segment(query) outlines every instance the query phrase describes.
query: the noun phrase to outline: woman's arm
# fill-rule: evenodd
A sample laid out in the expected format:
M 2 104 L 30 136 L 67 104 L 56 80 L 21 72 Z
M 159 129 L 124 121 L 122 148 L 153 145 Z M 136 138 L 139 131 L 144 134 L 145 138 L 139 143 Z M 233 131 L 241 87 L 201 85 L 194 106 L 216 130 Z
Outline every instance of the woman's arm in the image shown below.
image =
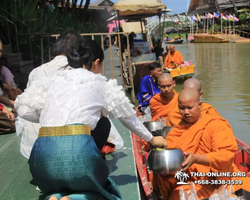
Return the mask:
M 124 126 L 128 128 L 129 130 L 145 140 L 155 146 L 162 146 L 166 147 L 167 143 L 164 138 L 160 136 L 158 137 L 153 137 L 152 135 L 142 123 L 135 115 L 135 110 L 133 109 L 133 105 L 130 103 L 128 98 L 125 94 L 121 86 L 118 86 L 118 85 L 116 80 L 111 80 L 107 83 L 105 93 L 105 99 L 106 105 L 104 109 L 103 108 L 103 113 L 104 115 L 109 117 L 110 118 L 118 118 Z
M 8 106 L 14 106 L 14 101 L 10 100 L 10 99 L 3 95 L 0 95 L 0 102 Z

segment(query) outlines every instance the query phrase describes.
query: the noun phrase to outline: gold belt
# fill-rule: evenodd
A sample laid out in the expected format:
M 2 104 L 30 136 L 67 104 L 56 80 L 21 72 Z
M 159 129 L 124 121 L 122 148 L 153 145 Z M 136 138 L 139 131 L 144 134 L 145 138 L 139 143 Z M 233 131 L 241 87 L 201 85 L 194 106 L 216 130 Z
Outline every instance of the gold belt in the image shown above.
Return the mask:
M 38 137 L 59 136 L 63 136 L 76 135 L 91 135 L 91 130 L 89 126 L 85 125 L 65 125 L 67 126 L 63 126 L 47 127 L 42 127 L 40 128 Z

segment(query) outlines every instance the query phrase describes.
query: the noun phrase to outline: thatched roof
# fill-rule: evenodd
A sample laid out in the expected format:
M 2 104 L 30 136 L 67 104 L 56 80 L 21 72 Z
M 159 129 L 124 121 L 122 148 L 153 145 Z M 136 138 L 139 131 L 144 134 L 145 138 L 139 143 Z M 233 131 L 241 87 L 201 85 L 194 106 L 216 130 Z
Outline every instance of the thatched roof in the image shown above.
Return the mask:
M 158 14 L 162 9 L 166 9 L 167 8 L 165 4 L 160 0 L 121 0 L 119 1 L 118 1 L 114 4 L 113 9 L 119 12 L 120 17 L 139 17 L 143 18 L 153 16 Z

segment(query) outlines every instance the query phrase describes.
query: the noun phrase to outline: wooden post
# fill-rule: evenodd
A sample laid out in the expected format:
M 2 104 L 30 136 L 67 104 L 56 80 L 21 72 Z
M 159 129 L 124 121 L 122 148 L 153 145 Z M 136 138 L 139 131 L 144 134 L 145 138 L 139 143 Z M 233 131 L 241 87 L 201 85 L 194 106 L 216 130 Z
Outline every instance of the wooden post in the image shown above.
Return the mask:
M 112 47 L 111 36 L 109 32 L 109 41 L 110 55 L 111 69 L 111 78 L 114 79 L 114 73 L 113 66 L 113 62 Z
M 128 60 L 129 76 L 130 82 L 132 89 L 131 93 L 132 97 L 132 102 L 135 103 L 135 92 L 134 88 L 133 77 L 131 65 L 130 55 L 130 51 L 129 38 L 127 34 L 126 36 L 127 40 L 127 44 Z
M 118 41 L 119 55 L 120 69 L 120 71 L 121 75 L 120 73 L 121 77 L 121 83 L 122 87 L 124 83 L 123 77 L 123 73 L 122 58 L 121 45 L 120 41 L 122 40 L 120 40 L 121 36 L 122 35 L 118 34 Z
M 104 52 L 104 44 L 103 35 L 101 35 L 101 46 Z M 102 74 L 105 75 L 105 62 L 103 62 Z

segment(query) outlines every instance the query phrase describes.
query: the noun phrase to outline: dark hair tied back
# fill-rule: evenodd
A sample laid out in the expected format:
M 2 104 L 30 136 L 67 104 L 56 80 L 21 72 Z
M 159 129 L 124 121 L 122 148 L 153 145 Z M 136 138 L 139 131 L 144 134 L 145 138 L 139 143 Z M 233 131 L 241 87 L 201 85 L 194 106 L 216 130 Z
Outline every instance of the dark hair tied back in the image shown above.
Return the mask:
M 74 50 L 73 52 L 69 52 L 67 56 L 68 61 L 69 65 L 73 68 L 78 68 L 82 67 L 80 61 L 80 55 Z
M 88 39 L 90 40 L 85 40 L 77 45 L 77 47 L 71 52 L 69 52 L 67 57 L 68 59 L 69 65 L 74 68 L 80 68 L 84 66 L 85 66 L 86 69 L 90 70 L 92 66 L 93 62 L 95 62 L 99 58 L 101 63 L 104 59 L 104 54 L 102 49 L 95 41 Z

